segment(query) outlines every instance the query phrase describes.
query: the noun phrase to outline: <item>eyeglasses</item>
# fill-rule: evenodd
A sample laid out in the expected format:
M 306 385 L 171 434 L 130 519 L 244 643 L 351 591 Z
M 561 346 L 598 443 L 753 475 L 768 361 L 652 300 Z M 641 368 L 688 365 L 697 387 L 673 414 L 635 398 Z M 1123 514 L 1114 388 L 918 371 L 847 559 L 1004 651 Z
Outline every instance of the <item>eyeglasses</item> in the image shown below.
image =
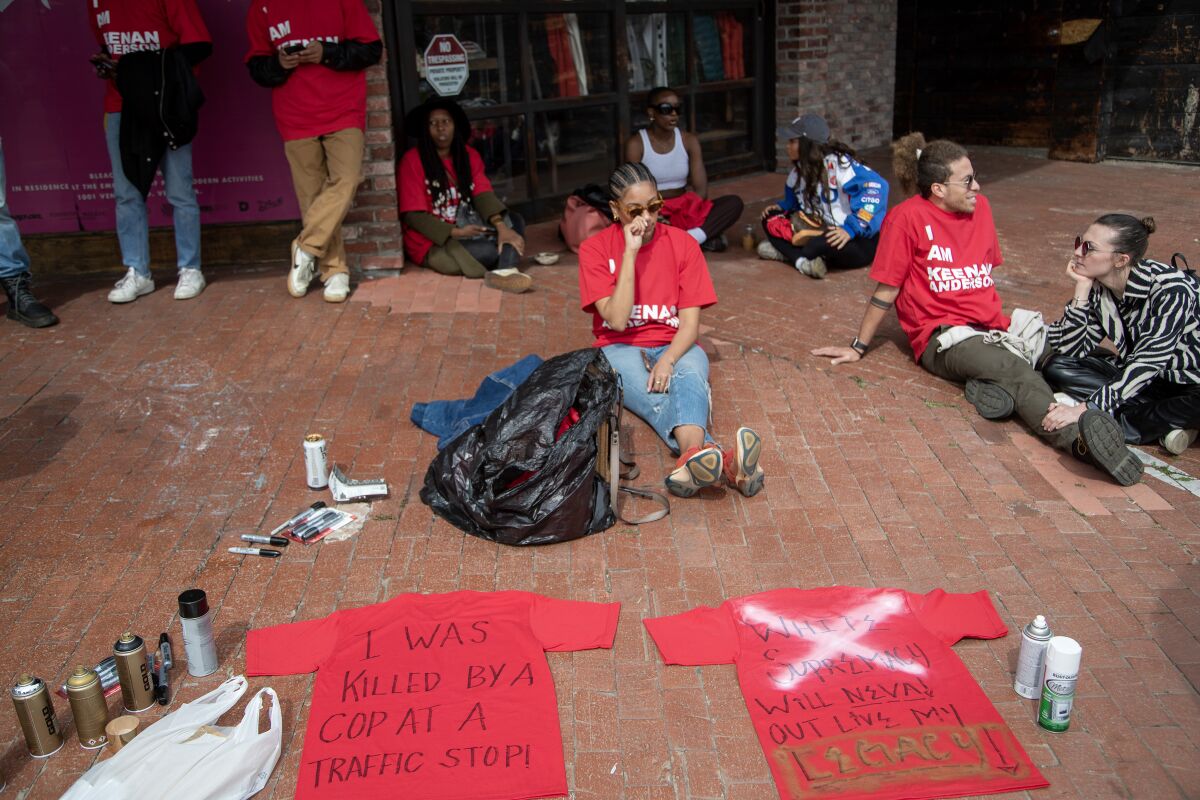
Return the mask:
M 666 103 L 661 103 L 652 107 L 659 113 L 665 115 L 678 115 L 683 113 L 683 104 L 673 105 Z
M 635 218 L 642 216 L 647 211 L 656 216 L 666 203 L 660 195 L 644 205 L 636 204 L 622 205 L 626 213 Z
M 978 174 L 971 174 L 960 180 L 954 181 L 941 181 L 940 183 L 947 185 L 951 184 L 956 185 L 960 185 L 967 188 L 981 181 L 981 176 Z
M 1089 241 L 1083 240 L 1081 236 L 1076 236 L 1074 244 L 1074 250 L 1081 251 L 1081 255 L 1085 257 L 1090 253 L 1094 252 L 1099 253 L 1106 253 L 1110 254 L 1120 252 L 1118 251 L 1098 250 L 1095 245 Z

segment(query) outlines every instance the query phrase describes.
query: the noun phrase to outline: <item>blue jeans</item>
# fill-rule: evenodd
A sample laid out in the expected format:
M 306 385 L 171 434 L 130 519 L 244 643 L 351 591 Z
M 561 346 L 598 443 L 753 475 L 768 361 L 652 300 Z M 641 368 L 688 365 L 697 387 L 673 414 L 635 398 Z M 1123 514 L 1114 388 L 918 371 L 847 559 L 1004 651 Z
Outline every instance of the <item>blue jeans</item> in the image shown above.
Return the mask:
M 535 369 L 543 363 L 541 358 L 535 354 L 526 356 L 517 362 L 491 374 L 484 379 L 472 399 L 464 399 L 414 404 L 410 417 L 411 421 L 419 427 L 440 437 L 437 446 L 440 451 L 466 430 L 483 421 L 512 394 L 516 387 L 525 381 Z
M 29 272 L 30 268 L 30 260 L 21 240 L 17 225 L 8 208 L 6 198 L 6 179 L 3 153 L 2 140 L 0 140 L 0 278 L 6 278 Z
M 706 354 L 699 346 L 693 345 L 675 364 L 668 391 L 664 393 L 651 393 L 647 391 L 648 372 L 641 357 L 644 350 L 653 364 L 668 350 L 668 345 L 644 348 L 630 345 L 615 344 L 602 347 L 602 351 L 622 381 L 624 407 L 637 415 L 653 428 L 675 453 L 679 454 L 679 446 L 673 433 L 675 428 L 684 425 L 693 425 L 704 429 L 706 443 L 714 443 L 708 432 L 711 403 L 711 393 L 708 380 L 709 364 Z
M 121 160 L 119 137 L 121 113 L 105 114 L 106 142 L 112 166 L 114 195 L 116 199 L 116 225 L 124 266 L 132 268 L 145 277 L 150 277 L 149 231 L 146 201 L 124 175 Z M 176 150 L 167 149 L 160 165 L 164 180 L 166 196 L 173 209 L 177 264 L 180 269 L 200 269 L 200 211 L 193 184 L 191 143 Z

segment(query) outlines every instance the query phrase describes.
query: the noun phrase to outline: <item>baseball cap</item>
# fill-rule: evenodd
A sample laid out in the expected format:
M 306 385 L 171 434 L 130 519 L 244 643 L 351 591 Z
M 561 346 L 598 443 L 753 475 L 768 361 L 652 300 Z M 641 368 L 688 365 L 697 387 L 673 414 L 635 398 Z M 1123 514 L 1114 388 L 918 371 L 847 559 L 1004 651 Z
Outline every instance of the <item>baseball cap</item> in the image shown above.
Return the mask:
M 827 122 L 819 115 L 809 112 L 794 119 L 790 125 L 779 128 L 777 132 L 779 137 L 786 139 L 805 138 L 819 144 L 823 144 L 829 142 L 830 132 Z

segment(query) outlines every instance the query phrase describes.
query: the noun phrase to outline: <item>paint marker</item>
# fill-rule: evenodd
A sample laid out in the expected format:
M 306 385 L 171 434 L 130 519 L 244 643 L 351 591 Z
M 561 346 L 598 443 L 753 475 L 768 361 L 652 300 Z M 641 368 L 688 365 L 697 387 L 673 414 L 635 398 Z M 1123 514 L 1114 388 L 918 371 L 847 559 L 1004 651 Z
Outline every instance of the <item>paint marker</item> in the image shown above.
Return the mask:
M 325 525 L 339 518 L 340 512 L 330 509 L 324 513 L 307 521 L 302 525 L 298 526 L 290 531 L 293 536 L 303 539 L 312 535 L 315 531 L 319 530 Z
M 327 506 L 324 501 L 318 501 L 313 503 L 310 507 L 301 512 L 275 528 L 269 534 L 273 536 L 288 528 L 298 524 L 304 519 Z
M 285 537 L 273 535 L 244 534 L 240 536 L 242 541 L 285 547 L 289 544 L 289 540 Z
M 348 524 L 354 518 L 347 513 L 344 517 L 330 524 L 325 527 L 304 535 L 302 538 L 306 541 L 313 538 L 318 538 L 328 533 L 338 529 Z
M 173 658 L 169 636 L 165 631 L 159 637 L 159 665 L 156 673 L 157 681 L 155 692 L 157 700 L 160 705 L 168 705 L 170 696 L 168 671 L 173 667 Z
M 281 555 L 280 551 L 261 548 L 239 547 L 228 547 L 230 553 L 245 555 L 254 555 L 272 558 L 277 558 Z

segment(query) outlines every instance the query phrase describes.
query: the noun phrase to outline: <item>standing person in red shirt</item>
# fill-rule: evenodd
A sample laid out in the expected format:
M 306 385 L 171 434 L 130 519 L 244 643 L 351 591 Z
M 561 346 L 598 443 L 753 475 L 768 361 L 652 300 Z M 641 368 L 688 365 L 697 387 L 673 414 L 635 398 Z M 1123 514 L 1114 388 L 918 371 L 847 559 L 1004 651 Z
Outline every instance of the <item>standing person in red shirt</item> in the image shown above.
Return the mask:
M 1052 390 L 1031 363 L 1003 346 L 988 342 L 977 332 L 1008 331 L 1011 320 L 1003 313 L 992 275 L 1002 258 L 989 203 L 979 191 L 978 177 L 965 148 L 944 139 L 926 144 L 921 134 L 912 134 L 895 143 L 896 171 L 905 189 L 920 191 L 891 210 L 885 220 L 870 277 L 878 282 L 856 337 L 848 347 L 825 347 L 812 350 L 814 355 L 829 357 L 834 365 L 863 359 L 880 323 L 894 303 L 900 324 L 910 341 L 915 360 L 928 371 L 947 380 L 966 383 L 966 396 L 986 419 L 1001 419 L 1016 411 L 1029 428 L 1053 445 L 1101 468 L 1124 486 L 1139 481 L 1143 465 L 1125 445 L 1122 427 L 1108 414 L 1090 409 L 1065 428 L 1049 424 L 1047 416 L 1054 402 Z M 1045 348 L 1032 359 L 1038 365 L 1051 353 Z
M 112 303 L 127 303 L 155 290 L 150 268 L 149 232 L 146 198 L 160 164 L 166 196 L 172 207 L 179 276 L 174 297 L 181 300 L 196 297 L 205 287 L 200 258 L 200 210 L 193 184 L 191 141 L 196 131 L 196 113 L 203 98 L 196 87 L 192 70 L 212 53 L 211 38 L 194 0 L 92 0 L 88 5 L 89 22 L 102 50 L 91 58 L 98 77 L 106 80 L 104 128 L 112 170 L 118 240 L 127 271 L 107 297 Z
M 580 249 L 580 294 L 583 311 L 592 313 L 595 342 L 621 378 L 624 406 L 646 421 L 673 451 L 680 454 L 675 469 L 664 479 L 669 492 L 685 498 L 724 479 L 747 497 L 757 494 L 763 486 L 764 472 L 760 465 L 761 437 L 747 426 L 737 429 L 734 450 L 723 451 L 708 433 L 711 399 L 708 358 L 697 342 L 701 309 L 716 303 L 716 296 L 703 255 L 696 241 L 683 230 L 655 222 L 664 202 L 648 168 L 638 161 L 620 165 L 608 179 L 615 224 L 586 239 Z
M 282 137 L 303 219 L 301 233 L 292 243 L 287 289 L 295 297 L 303 297 L 319 268 L 326 302 L 344 302 L 349 294 L 349 271 L 340 227 L 362 179 L 367 97 L 365 70 L 380 61 L 383 46 L 362 0 L 255 0 L 250 6 L 246 23 L 251 47 L 245 59 L 254 82 L 271 89 L 273 113 Z

